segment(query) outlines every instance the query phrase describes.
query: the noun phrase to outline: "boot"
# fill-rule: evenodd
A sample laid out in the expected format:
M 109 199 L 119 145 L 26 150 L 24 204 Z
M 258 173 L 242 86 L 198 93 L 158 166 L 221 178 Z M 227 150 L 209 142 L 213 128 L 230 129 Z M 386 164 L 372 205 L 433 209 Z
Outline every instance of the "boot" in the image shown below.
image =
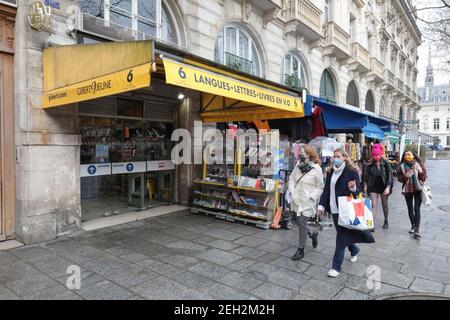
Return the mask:
M 384 222 L 383 229 L 389 229 L 389 224 L 387 220 Z
M 312 240 L 312 244 L 313 248 L 317 248 L 318 244 L 318 232 L 316 231 L 314 231 L 312 235 L 310 233 L 310 237 Z
M 304 249 L 302 248 L 303 249 L 298 248 L 297 252 L 292 256 L 291 260 L 295 261 L 300 260 L 304 257 Z

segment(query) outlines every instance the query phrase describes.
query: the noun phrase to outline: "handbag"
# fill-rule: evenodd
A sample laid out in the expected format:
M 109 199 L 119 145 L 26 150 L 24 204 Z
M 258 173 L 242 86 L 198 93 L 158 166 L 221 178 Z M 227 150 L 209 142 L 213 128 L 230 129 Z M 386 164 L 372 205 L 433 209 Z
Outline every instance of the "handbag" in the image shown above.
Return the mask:
M 369 230 L 374 228 L 374 222 L 372 210 L 372 201 L 368 198 L 363 198 L 361 193 L 356 200 L 353 196 L 347 197 L 338 197 L 339 214 L 338 219 L 338 224 L 343 227 L 349 229 L 362 231 Z
M 432 194 L 431 189 L 427 182 L 421 182 L 421 184 L 422 190 L 421 188 L 422 202 L 423 202 L 425 206 L 430 206 L 432 202 Z

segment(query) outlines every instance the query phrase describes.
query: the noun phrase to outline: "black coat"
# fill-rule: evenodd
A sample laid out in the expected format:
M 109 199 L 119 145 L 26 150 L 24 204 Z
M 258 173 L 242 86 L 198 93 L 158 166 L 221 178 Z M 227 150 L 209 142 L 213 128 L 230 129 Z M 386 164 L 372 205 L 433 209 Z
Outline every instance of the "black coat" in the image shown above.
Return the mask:
M 336 244 L 341 248 L 343 248 L 358 243 L 374 243 L 375 239 L 370 231 L 351 230 L 338 225 L 338 220 L 337 215 L 333 215 L 333 218 L 337 233 Z M 347 167 L 345 167 L 335 186 L 336 202 L 338 206 L 338 197 L 344 196 L 348 196 L 352 194 L 356 198 L 361 193 L 360 182 L 361 184 L 359 173 Z M 319 204 L 323 206 L 327 212 L 331 213 L 330 204 L 330 198 L 331 178 L 334 171 L 332 170 L 327 176 L 325 186 Z M 351 181 L 356 181 L 356 192 L 351 192 L 347 185 Z
M 378 170 L 377 166 L 375 162 L 366 165 L 364 171 L 364 182 L 367 187 L 373 187 L 375 183 Z M 381 162 L 380 170 L 381 169 L 383 183 L 385 187 L 389 186 L 393 186 L 394 181 L 393 180 L 393 176 L 391 167 L 388 161 L 384 159 Z
M 335 188 L 336 202 L 338 205 L 338 197 L 346 196 L 350 196 L 352 193 L 355 198 L 361 193 L 361 186 L 360 188 L 361 181 L 358 172 L 346 166 L 338 180 L 337 180 Z M 320 199 L 319 204 L 325 208 L 325 211 L 331 213 L 330 204 L 330 196 L 331 180 L 334 170 L 331 170 L 327 175 L 323 193 L 322 194 Z M 347 184 L 351 181 L 356 181 L 356 192 L 351 192 Z

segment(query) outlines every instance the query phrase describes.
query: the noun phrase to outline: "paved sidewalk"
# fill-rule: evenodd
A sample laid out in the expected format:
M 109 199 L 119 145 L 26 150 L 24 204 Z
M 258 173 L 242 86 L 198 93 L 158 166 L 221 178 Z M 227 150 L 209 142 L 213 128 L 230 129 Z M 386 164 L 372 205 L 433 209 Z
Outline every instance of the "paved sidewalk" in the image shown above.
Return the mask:
M 430 208 L 423 208 L 422 241 L 415 240 L 407 233 L 410 226 L 403 197 L 400 194 L 400 185 L 396 184 L 390 203 L 391 211 L 390 230 L 382 230 L 382 213 L 377 216 L 376 245 L 363 245 L 358 263 L 350 264 L 347 253 L 342 275 L 333 280 L 326 277 L 334 251 L 335 235 L 334 228 L 320 232 L 319 246 L 314 250 L 308 242 L 305 258 L 299 262 L 290 261 L 290 257 L 296 250 L 297 230 L 264 231 L 253 227 L 230 223 L 208 217 L 183 212 L 90 232 L 81 232 L 51 242 L 0 252 L 0 299 L 248 299 L 371 299 L 391 294 L 412 292 L 442 294 L 450 295 L 450 200 L 447 195 L 450 188 L 450 161 L 427 161 L 434 202 Z M 70 265 L 80 266 L 82 279 L 80 290 L 69 290 L 66 286 L 68 275 L 66 271 Z M 371 265 L 381 269 L 381 289 L 371 291 L 367 286 L 367 269 Z

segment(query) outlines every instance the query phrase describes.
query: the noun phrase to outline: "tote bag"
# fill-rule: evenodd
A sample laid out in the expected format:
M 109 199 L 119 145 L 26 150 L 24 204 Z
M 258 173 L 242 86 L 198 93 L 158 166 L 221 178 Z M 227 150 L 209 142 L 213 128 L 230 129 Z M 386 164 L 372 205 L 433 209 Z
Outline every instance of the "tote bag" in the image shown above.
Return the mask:
M 363 231 L 373 229 L 374 225 L 371 200 L 367 198 L 363 198 L 361 194 L 356 200 L 353 196 L 349 197 L 338 197 L 339 214 L 338 223 L 339 225 L 348 229 Z

